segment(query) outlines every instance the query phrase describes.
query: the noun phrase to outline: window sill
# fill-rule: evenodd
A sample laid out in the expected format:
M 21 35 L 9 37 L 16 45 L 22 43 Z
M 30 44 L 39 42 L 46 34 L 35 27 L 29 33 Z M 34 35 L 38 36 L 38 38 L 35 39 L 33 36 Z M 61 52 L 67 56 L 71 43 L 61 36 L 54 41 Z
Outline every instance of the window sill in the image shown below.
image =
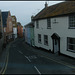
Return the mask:
M 49 45 L 47 44 L 43 44 L 47 46 Z
M 37 43 L 41 44 L 43 43 L 39 42 Z
M 75 29 L 75 28 L 68 27 L 70 28 L 67 29 Z
M 48 28 L 46 29 L 50 29 L 52 28 Z
M 67 51 L 74 53 L 75 53 L 75 50 L 68 50 L 67 48 Z

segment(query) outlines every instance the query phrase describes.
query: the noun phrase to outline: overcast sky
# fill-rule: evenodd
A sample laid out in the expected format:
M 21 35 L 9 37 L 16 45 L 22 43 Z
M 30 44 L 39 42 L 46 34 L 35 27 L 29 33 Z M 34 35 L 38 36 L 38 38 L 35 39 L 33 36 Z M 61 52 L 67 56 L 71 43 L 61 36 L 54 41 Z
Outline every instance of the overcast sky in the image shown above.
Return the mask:
M 1 11 L 10 11 L 11 13 L 11 15 L 15 15 L 17 19 L 17 21 L 21 22 L 21 23 L 23 26 L 30 22 L 31 22 L 31 16 L 34 15 L 34 16 L 46 6 L 44 6 L 45 2 L 45 1 L 0 1 L 0 7 Z M 47 1 L 48 2 L 48 6 L 50 6 L 61 2 L 63 1 Z

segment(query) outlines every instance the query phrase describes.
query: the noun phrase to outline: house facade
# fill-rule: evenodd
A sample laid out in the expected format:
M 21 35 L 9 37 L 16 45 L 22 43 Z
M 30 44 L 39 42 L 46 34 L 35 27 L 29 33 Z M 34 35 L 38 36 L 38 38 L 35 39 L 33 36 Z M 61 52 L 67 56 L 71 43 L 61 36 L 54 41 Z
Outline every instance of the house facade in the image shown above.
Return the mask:
M 6 12 L 2 12 L 2 19 L 3 27 L 4 35 L 4 39 L 5 43 L 9 43 L 7 42 L 11 41 L 12 37 L 13 31 L 12 19 L 10 11 L 4 11 Z
M 17 23 L 16 16 L 12 16 L 12 20 L 13 28 L 13 39 L 16 39 L 17 37 Z
M 25 28 L 25 42 L 31 45 L 32 46 L 34 46 L 34 26 L 33 22 L 31 22 L 24 26 Z
M 23 27 L 20 22 L 17 22 L 17 33 L 18 37 L 21 37 L 22 39 L 23 35 Z
M 75 32 L 74 34 L 75 30 L 75 9 L 74 11 L 75 7 L 75 2 L 71 2 L 72 1 L 68 2 L 64 2 L 51 6 L 47 7 L 47 3 L 45 6 L 46 7 L 34 17 L 35 22 L 34 23 L 35 27 L 34 28 L 35 42 L 35 46 L 38 47 L 45 48 L 43 49 L 49 50 L 54 53 L 58 53 L 62 54 L 75 58 Z
M 4 35 L 2 22 L 2 14 L 0 9 L 0 52 L 1 54 L 4 43 Z

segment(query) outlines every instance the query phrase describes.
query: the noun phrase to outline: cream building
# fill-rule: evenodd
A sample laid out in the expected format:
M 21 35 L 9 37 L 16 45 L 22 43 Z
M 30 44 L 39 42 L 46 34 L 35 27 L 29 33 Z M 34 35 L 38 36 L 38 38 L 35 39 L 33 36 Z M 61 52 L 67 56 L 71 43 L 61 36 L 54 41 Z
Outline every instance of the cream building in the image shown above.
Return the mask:
M 68 2 L 65 2 L 59 3 L 55 5 L 49 6 L 48 8 L 47 4 L 45 4 L 45 8 L 38 13 L 35 17 L 34 19 L 35 23 L 34 21 L 35 26 L 34 28 L 35 42 L 35 46 L 38 47 L 45 48 L 43 49 L 49 50 L 54 53 L 58 53 L 62 54 L 75 58 L 75 2 L 71 2 L 72 1 Z

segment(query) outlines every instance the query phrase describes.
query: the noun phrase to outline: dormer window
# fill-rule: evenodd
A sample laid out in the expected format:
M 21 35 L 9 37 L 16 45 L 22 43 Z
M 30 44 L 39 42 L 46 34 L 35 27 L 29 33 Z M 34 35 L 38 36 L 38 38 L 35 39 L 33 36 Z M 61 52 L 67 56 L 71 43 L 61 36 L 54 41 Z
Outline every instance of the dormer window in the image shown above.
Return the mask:
M 47 28 L 50 29 L 51 27 L 51 19 L 49 17 L 47 20 Z
M 70 17 L 69 15 L 69 28 L 75 28 L 75 15 L 71 15 Z

